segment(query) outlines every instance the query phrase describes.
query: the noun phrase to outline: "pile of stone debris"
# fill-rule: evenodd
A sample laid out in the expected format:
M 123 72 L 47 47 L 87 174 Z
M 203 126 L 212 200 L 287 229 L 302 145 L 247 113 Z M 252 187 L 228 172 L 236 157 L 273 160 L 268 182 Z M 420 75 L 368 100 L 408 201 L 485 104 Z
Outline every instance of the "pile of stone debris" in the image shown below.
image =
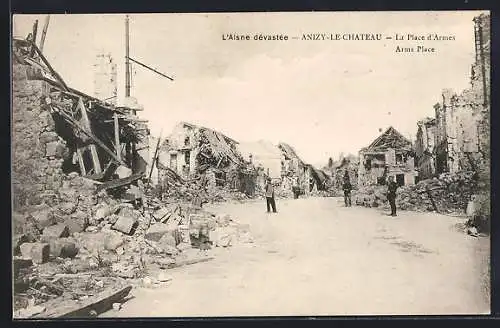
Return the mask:
M 191 203 L 163 202 L 145 194 L 140 198 L 140 202 L 112 197 L 104 191 L 96 193 L 96 183 L 75 174 L 66 175 L 62 187 L 49 203 L 33 207 L 23 213 L 14 213 L 13 264 L 14 272 L 15 314 L 20 317 L 41 316 L 64 316 L 64 314 L 42 310 L 57 307 L 50 303 L 64 304 L 71 300 L 76 303 L 89 303 L 89 297 L 97 297 L 109 287 L 116 291 L 110 294 L 118 302 L 116 295 L 125 296 L 123 286 L 129 283 L 140 282 L 149 284 L 161 283 L 164 278 L 147 276 L 151 269 L 167 269 L 181 265 L 207 260 L 207 250 L 213 247 L 227 247 L 239 242 L 243 243 L 252 242 L 248 225 L 237 224 L 229 215 L 214 215 Z
M 465 171 L 454 174 L 450 174 L 446 173 L 432 179 L 423 180 L 414 185 L 410 185 L 404 186 L 398 189 L 396 202 L 398 207 L 403 210 L 422 211 L 434 211 L 442 213 L 464 214 L 471 197 L 475 193 L 476 183 L 474 172 L 470 171 Z M 353 201 L 356 205 L 368 207 L 388 207 L 387 196 L 386 197 L 387 188 L 383 186 L 367 186 L 359 190 L 353 191 Z

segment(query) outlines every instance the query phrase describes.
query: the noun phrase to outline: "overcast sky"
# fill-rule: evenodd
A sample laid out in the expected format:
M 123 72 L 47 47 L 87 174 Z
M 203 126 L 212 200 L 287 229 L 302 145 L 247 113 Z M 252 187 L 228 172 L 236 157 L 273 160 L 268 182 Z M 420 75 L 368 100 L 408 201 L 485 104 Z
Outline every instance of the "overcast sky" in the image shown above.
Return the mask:
M 157 136 L 163 128 L 164 137 L 178 121 L 188 121 L 216 129 L 237 140 L 248 141 L 264 139 L 276 143 L 282 141 L 293 145 L 304 160 L 313 164 L 326 163 L 329 156 L 336 158 L 340 152 L 355 154 L 379 135 L 379 130 L 391 125 L 407 136 L 415 138 L 417 120 L 433 114 L 433 105 L 439 100 L 443 87 L 459 92 L 469 86 L 470 69 L 474 58 L 473 18 L 481 12 L 467 12 L 347 13 L 260 13 L 216 14 L 136 14 L 130 16 L 130 56 L 174 77 L 172 82 L 138 66 L 134 66 L 132 93 L 145 108 L 139 115 L 149 120 L 152 133 Z M 52 15 L 44 47 L 46 57 L 69 85 L 93 95 L 93 65 L 96 55 L 103 52 L 111 54 L 118 63 L 118 93 L 121 98 L 124 93 L 124 15 Z M 427 46 L 434 46 L 438 52 L 431 54 L 396 54 L 395 45 L 408 46 L 421 44 L 390 40 L 378 41 L 222 41 L 222 34 L 233 33 L 265 34 L 280 33 L 299 37 L 304 33 L 364 33 L 411 34 L 435 33 L 456 36 L 454 41 L 421 42 Z M 14 16 L 13 35 L 24 37 L 28 34 L 35 19 L 39 19 L 39 31 L 46 16 Z

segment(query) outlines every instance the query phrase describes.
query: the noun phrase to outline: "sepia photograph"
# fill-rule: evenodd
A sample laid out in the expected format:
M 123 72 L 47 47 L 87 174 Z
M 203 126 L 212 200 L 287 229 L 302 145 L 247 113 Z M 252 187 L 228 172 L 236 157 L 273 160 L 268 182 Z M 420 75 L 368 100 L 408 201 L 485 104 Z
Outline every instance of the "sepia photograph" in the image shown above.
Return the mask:
M 489 11 L 418 11 L 72 14 L 13 14 L 11 36 L 11 72 L 12 314 L 14 319 L 312 316 L 491 315 L 490 268 L 490 166 L 490 12 Z

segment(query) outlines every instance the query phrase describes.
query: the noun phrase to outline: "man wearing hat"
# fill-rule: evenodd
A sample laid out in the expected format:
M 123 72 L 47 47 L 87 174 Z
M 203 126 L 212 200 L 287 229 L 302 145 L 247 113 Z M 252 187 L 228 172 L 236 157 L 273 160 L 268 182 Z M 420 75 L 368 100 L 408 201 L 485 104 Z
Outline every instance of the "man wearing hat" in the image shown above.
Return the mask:
M 265 192 L 267 207 L 267 212 L 269 213 L 272 206 L 273 213 L 276 213 L 276 207 L 274 195 L 274 188 L 271 182 L 271 178 L 268 178 L 267 181 L 265 188 Z

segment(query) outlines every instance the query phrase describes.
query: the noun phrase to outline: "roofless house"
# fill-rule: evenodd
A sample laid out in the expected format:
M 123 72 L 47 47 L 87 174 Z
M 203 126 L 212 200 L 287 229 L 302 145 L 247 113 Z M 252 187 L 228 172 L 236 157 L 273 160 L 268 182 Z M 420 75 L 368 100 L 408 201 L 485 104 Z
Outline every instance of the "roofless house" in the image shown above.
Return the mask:
M 61 168 L 67 172 L 77 171 L 83 176 L 98 181 L 110 183 L 110 185 L 104 184 L 102 188 L 113 187 L 130 183 L 145 176 L 149 150 L 147 121 L 140 119 L 135 113 L 143 109 L 130 94 L 130 60 L 161 75 L 166 76 L 129 56 L 129 20 L 128 15 L 125 20 L 125 65 L 126 69 L 125 98 L 119 105 L 110 99 L 100 99 L 70 87 L 43 54 L 41 49 L 45 40 L 49 19 L 45 22 L 40 48 L 36 42 L 37 21 L 34 25 L 33 32 L 26 38 L 13 38 L 13 60 L 16 65 L 20 65 L 28 80 L 39 81 L 41 90 L 40 107 L 50 115 L 55 123 L 55 131 L 62 141 L 49 149 L 60 147 L 61 151 L 47 151 L 46 158 L 61 156 L 64 163 Z
M 361 186 L 379 184 L 385 184 L 387 177 L 392 176 L 399 185 L 414 184 L 417 174 L 414 164 L 414 158 L 415 156 L 411 141 L 406 138 L 391 126 L 381 135 L 377 138 L 367 147 L 361 149 L 358 176 L 358 185 Z

